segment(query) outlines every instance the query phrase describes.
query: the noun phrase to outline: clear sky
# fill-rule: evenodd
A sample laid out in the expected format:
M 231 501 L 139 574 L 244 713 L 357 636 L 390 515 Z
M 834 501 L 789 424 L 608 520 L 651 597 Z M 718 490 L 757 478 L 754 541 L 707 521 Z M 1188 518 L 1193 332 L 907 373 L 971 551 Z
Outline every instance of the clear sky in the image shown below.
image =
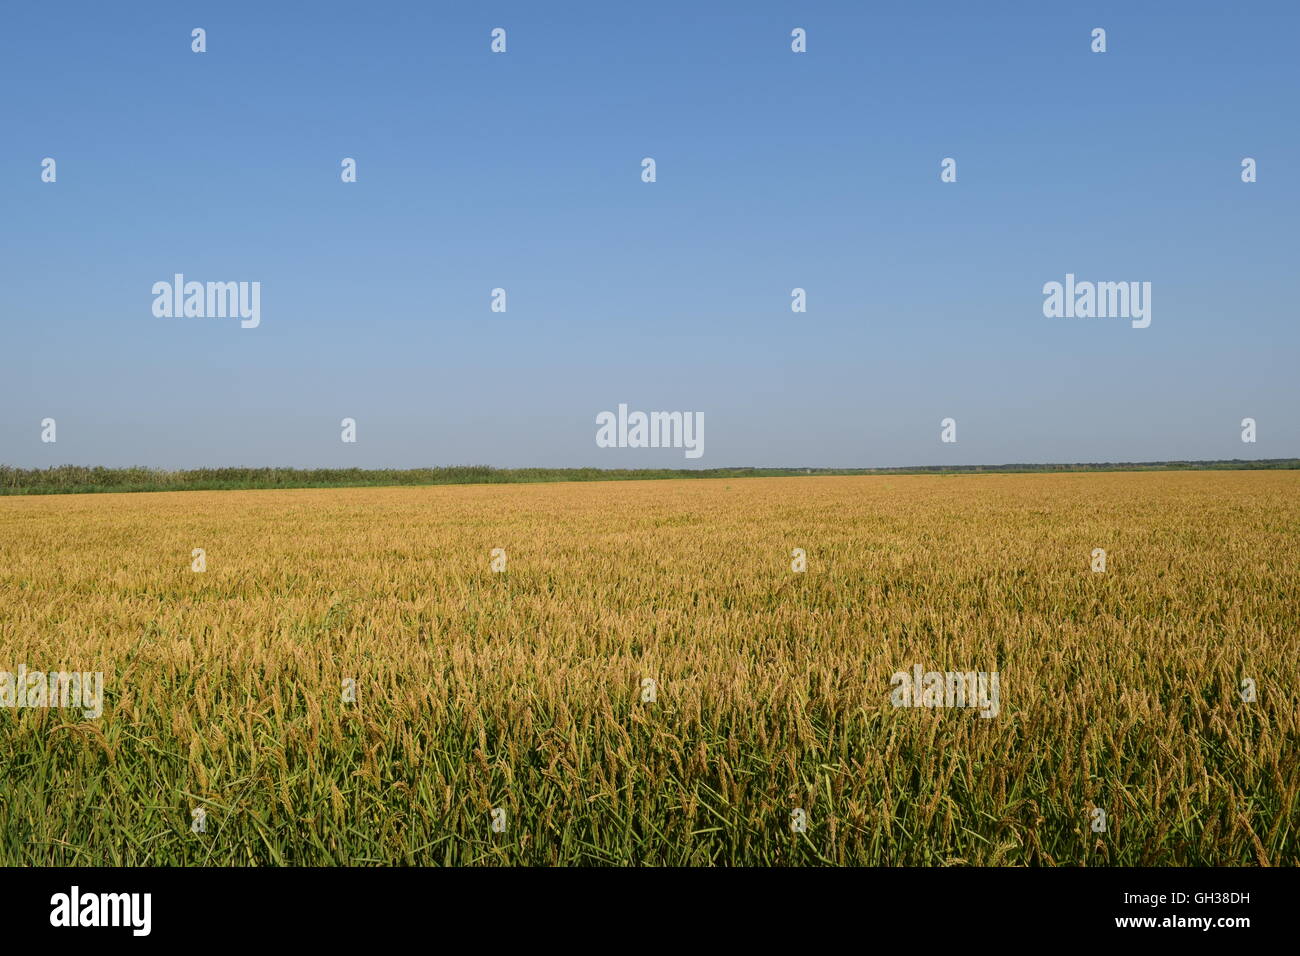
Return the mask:
M 833 466 L 1281 457 L 1300 455 L 1296 224 L 1300 219 L 1300 4 L 1288 3 L 482 3 L 10 3 L 0 19 L 0 464 L 407 466 L 449 464 L 629 467 Z M 618 407 L 704 413 L 705 455 L 688 461 L 681 450 L 597 448 L 595 416 Z M 261 325 L 248 330 L 232 319 L 155 317 L 151 287 L 178 272 L 189 280 L 261 282 Z M 1070 273 L 1080 280 L 1151 282 L 1151 326 L 1135 330 L 1126 318 L 1045 318 L 1043 286 Z M 1242 418 L 1257 419 L 1258 442 L 1240 441 Z M 957 420 L 957 443 L 939 441 L 944 417 Z M 357 420 L 357 443 L 340 441 L 342 418 Z M 341 182 L 342 158 L 356 158 L 357 183 Z M 489 51 L 494 27 L 508 31 L 505 54 Z M 1258 182 L 1242 183 L 1242 158 L 1257 160 Z M 943 158 L 957 160 L 957 182 L 939 181 Z M 207 52 L 191 52 L 193 27 L 207 30 Z M 807 30 L 807 53 L 791 52 L 793 28 Z M 43 418 L 57 420 L 57 443 L 41 442 Z M 507 312 L 489 310 L 495 287 L 507 289 Z M 1093 27 L 1106 29 L 1107 52 L 1091 52 Z M 43 158 L 57 160 L 57 182 L 41 182 Z M 806 289 L 807 312 L 791 312 L 793 288 Z M 655 158 L 657 182 L 642 182 L 642 158 Z

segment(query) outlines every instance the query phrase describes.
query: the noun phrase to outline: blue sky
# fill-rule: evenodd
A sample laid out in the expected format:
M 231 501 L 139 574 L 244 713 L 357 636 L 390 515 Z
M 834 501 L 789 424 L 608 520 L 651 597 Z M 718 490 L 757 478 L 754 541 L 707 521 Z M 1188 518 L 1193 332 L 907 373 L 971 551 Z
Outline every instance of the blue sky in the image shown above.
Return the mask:
M 1300 454 L 1296 221 L 1300 218 L 1299 9 L 1295 4 L 1005 4 L 919 3 L 913 16 L 870 4 L 288 4 L 174 3 L 10 5 L 0 30 L 4 149 L 0 149 L 0 463 L 409 467 L 445 464 L 630 467 L 823 466 L 1283 457 Z M 594 416 L 617 407 L 704 413 L 705 456 L 687 461 L 680 449 L 598 449 Z M 180 272 L 193 281 L 260 281 L 262 322 L 153 316 L 151 286 Z M 1083 280 L 1152 282 L 1152 320 L 1044 318 L 1042 286 L 1069 273 Z M 1258 443 L 1240 442 L 1241 418 L 1258 420 Z M 939 182 L 942 158 L 957 159 L 958 182 Z M 341 158 L 357 159 L 358 182 L 340 182 Z M 341 418 L 357 419 L 358 442 L 340 442 Z M 507 29 L 507 53 L 489 52 L 492 28 Z M 957 443 L 939 442 L 942 418 L 957 419 Z M 807 29 L 808 53 L 790 52 L 792 28 Z M 489 311 L 492 288 L 507 289 L 508 312 Z M 807 289 L 808 312 L 790 312 L 792 288 Z M 1240 182 L 1245 156 L 1258 160 L 1258 183 Z M 1107 53 L 1090 52 L 1092 28 L 1107 29 Z M 191 28 L 207 30 L 207 53 L 191 53 Z M 40 442 L 44 417 L 57 419 L 58 443 Z M 57 183 L 40 182 L 45 156 L 57 159 Z M 644 156 L 657 160 L 657 183 L 640 181 Z

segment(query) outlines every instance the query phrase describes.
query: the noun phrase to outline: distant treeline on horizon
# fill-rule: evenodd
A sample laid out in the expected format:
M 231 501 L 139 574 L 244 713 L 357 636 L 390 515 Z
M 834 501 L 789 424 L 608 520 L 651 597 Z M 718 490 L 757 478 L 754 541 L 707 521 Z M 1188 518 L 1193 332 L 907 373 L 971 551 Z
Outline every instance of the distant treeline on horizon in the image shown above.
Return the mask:
M 819 476 L 1033 473 L 1111 471 L 1300 469 L 1300 459 L 1285 459 L 1053 464 L 943 465 L 878 468 L 764 468 L 748 467 L 701 469 L 500 468 L 485 466 L 456 466 L 404 469 L 208 468 L 176 471 L 143 467 L 113 468 L 66 465 L 42 469 L 21 469 L 0 464 L 0 495 L 197 490 L 313 488 L 578 481 Z

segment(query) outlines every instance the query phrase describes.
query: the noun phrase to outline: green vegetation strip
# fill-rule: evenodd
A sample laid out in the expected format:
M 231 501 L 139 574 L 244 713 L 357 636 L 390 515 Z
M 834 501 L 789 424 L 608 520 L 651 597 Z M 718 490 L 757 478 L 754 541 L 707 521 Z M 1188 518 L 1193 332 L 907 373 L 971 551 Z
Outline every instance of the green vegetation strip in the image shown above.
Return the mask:
M 747 467 L 698 469 L 496 468 L 485 466 L 457 466 L 403 469 L 211 468 L 173 471 L 144 467 L 112 468 L 65 465 L 43 469 L 23 469 L 0 465 L 0 495 L 201 490 L 309 488 L 669 479 L 820 476 L 841 475 L 998 474 L 1114 471 L 1300 469 L 1300 459 L 1291 459 L 1049 464 L 957 465 L 880 468 L 759 468 Z

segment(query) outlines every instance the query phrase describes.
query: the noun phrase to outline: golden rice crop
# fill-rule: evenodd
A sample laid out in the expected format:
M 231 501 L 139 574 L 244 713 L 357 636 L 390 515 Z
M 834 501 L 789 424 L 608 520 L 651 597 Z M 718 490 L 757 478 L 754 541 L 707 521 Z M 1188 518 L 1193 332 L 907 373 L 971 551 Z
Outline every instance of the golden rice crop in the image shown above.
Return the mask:
M 0 708 L 0 864 L 1294 864 L 1298 863 L 1300 472 L 1267 471 L 907 477 L 847 477 L 89 495 L 0 498 L 0 671 L 103 671 L 106 691 L 99 719 L 67 708 Z M 999 672 L 1002 704 L 992 719 L 970 709 L 893 707 L 890 675 L 913 669 Z M 1091 570 L 1092 549 L 1106 549 L 1106 572 Z M 806 550 L 807 571 L 792 572 L 793 549 Z M 493 548 L 505 550 L 506 571 L 491 569 Z M 195 548 L 206 552 L 206 571 L 191 570 Z

